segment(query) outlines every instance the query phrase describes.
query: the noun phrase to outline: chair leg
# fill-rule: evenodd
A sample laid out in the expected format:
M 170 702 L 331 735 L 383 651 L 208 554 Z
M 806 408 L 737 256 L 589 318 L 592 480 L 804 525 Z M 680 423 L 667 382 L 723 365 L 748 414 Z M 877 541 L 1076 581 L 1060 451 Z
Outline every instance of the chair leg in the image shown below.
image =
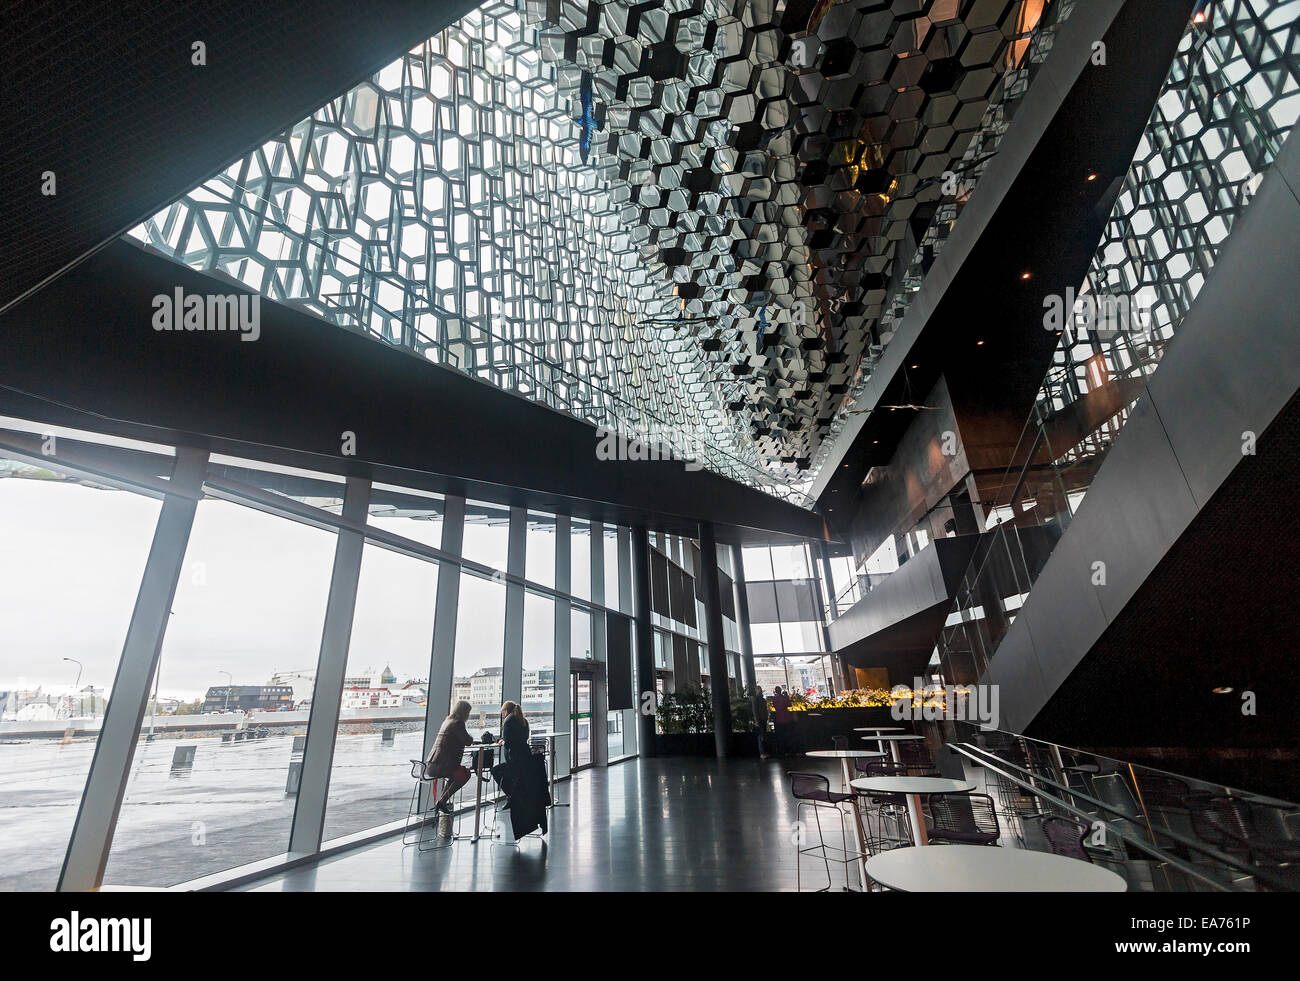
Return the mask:
M 820 822 L 819 813 L 820 809 L 817 805 L 813 805 L 814 814 L 818 829 L 820 848 L 823 858 L 828 878 L 828 884 L 825 891 L 829 891 L 833 884 L 833 880 L 829 866 L 829 861 L 824 840 L 824 834 Z
M 411 827 L 411 819 L 416 813 L 416 809 L 418 805 L 418 796 L 421 786 L 421 782 L 417 781 L 414 786 L 408 808 L 408 813 L 404 828 L 402 841 L 405 847 L 413 843 L 409 841 L 409 834 Z
M 848 862 L 849 851 L 848 847 L 850 840 L 845 821 L 845 815 L 843 809 L 837 805 L 836 809 L 839 813 L 841 825 L 842 840 L 845 846 L 846 860 L 844 864 L 845 873 L 846 891 L 852 891 L 850 887 L 849 872 L 849 860 Z M 857 806 L 854 802 L 850 801 L 851 806 Z M 856 843 L 853 852 L 857 852 Z
M 798 836 L 796 839 L 796 891 L 801 893 L 801 868 L 803 853 L 803 843 L 804 827 L 802 809 L 804 805 L 802 801 L 797 805 L 796 812 L 796 821 L 799 827 Z

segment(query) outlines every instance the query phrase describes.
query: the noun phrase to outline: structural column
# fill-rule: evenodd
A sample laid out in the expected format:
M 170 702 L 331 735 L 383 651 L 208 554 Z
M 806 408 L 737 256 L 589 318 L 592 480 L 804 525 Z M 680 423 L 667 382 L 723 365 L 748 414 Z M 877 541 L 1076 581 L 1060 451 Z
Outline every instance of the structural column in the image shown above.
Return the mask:
M 555 603 L 554 630 L 554 644 L 555 684 L 553 690 L 553 732 L 569 732 L 568 736 L 555 738 L 555 773 L 559 776 L 569 775 L 576 744 L 576 712 L 572 702 L 571 669 L 572 622 L 571 585 L 571 517 L 561 514 L 556 517 L 555 566 L 555 587 L 558 594 Z
M 524 507 L 511 507 L 509 524 L 505 611 L 505 627 L 502 683 L 502 701 L 521 702 L 524 643 L 525 571 L 527 524 L 527 512 Z
M 197 502 L 201 496 L 208 453 L 179 447 L 168 491 L 161 509 L 81 801 L 58 883 L 58 891 L 89 891 L 101 885 L 131 767 L 188 542 Z
M 608 765 L 608 717 L 607 632 L 606 614 L 602 608 L 607 600 L 604 594 L 604 524 L 593 520 L 590 524 L 589 546 L 592 641 L 592 666 L 599 666 L 592 680 L 590 734 L 593 764 Z
M 715 734 L 715 750 L 718 758 L 727 758 L 731 726 L 730 698 L 721 603 L 717 546 L 714 527 L 711 522 L 700 525 L 700 543 L 705 615 L 705 635 L 707 640 Z
M 749 617 L 748 596 L 743 564 L 743 550 L 740 545 L 731 546 L 733 558 L 734 583 L 736 592 L 737 628 L 740 644 L 742 677 L 747 687 L 753 687 L 757 685 Z
M 630 528 L 618 525 L 617 534 L 618 572 L 619 594 L 617 598 L 617 607 L 625 614 L 633 609 L 633 590 Z M 623 710 L 623 754 L 628 755 L 637 752 L 638 739 L 637 724 L 637 712 L 635 708 Z M 606 600 L 614 600 L 611 596 Z
M 330 587 L 328 597 L 289 847 L 291 853 L 313 853 L 319 850 L 322 838 L 335 738 L 337 731 L 365 536 L 359 531 L 341 528 L 338 532 Z M 343 520 L 364 525 L 368 516 L 370 484 L 367 480 L 348 477 L 343 508 Z
M 657 706 L 651 613 L 650 550 L 648 533 L 645 527 L 634 527 L 631 532 L 632 568 L 636 662 L 638 733 L 639 751 L 644 758 L 656 756 L 656 734 L 655 711 Z
M 814 584 L 814 595 L 817 616 L 820 621 L 823 649 L 828 654 L 832 669 L 831 685 L 835 690 L 843 690 L 844 686 L 840 674 L 838 660 L 833 651 L 822 590 L 822 574 L 825 573 L 826 593 L 833 608 L 835 600 L 833 581 L 830 571 L 830 566 L 824 543 L 819 541 L 811 542 L 815 556 L 813 564 Z M 818 569 L 819 564 L 822 571 Z

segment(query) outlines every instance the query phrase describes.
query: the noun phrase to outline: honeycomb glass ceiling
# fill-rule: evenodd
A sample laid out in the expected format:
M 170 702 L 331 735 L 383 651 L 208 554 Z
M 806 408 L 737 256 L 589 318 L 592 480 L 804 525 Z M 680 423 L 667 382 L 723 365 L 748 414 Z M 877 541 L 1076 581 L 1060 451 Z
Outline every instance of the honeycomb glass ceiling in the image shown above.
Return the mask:
M 664 441 L 719 473 L 801 504 L 841 419 L 891 335 L 887 307 L 941 205 L 945 173 L 973 174 L 973 152 L 1003 120 L 992 110 L 1019 79 L 1049 0 L 656 0 L 505 0 L 487 3 L 143 223 L 130 234 L 192 266 L 233 277 L 263 293 L 611 429 Z

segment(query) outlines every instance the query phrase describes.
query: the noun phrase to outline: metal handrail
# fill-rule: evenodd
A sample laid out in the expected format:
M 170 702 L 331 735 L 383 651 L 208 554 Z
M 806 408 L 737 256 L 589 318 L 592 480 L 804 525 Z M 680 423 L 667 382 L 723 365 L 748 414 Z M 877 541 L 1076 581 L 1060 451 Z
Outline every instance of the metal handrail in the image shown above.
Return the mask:
M 1135 817 L 1080 791 L 1003 759 L 969 743 L 948 743 L 949 747 L 972 761 L 1027 790 L 1036 797 L 1048 801 L 1091 824 L 1096 815 L 1047 793 L 1031 780 L 1036 780 L 1109 813 L 1131 821 Z M 1208 857 L 1219 863 L 1281 891 L 1293 891 L 1293 885 L 1265 869 L 1247 864 L 1203 842 L 1188 838 L 1169 829 L 1161 829 L 1160 834 Z M 1153 857 L 1201 881 L 1219 891 L 1233 891 L 1188 862 L 1163 850 L 1156 845 L 1105 823 L 1107 832 Z M 1018 771 L 1028 780 L 1010 772 L 1006 768 Z

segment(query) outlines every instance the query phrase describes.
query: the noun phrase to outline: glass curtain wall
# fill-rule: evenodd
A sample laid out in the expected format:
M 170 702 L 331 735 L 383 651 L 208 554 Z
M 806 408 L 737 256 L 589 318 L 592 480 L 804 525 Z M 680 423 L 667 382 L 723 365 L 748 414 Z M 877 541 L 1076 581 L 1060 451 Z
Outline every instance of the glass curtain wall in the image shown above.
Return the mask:
M 36 464 L 9 458 L 0 447 L 0 665 L 0 891 L 55 889 L 95 748 L 161 505 L 157 499 L 99 483 L 82 482 L 58 467 L 56 458 Z M 193 710 L 195 693 L 166 687 L 165 711 L 171 721 L 176 712 Z
M 323 794 L 323 841 L 390 826 L 406 816 L 410 759 L 422 755 L 426 713 L 438 724 L 449 701 L 463 697 L 472 704 L 471 731 L 499 733 L 504 661 L 509 509 L 466 501 L 463 549 L 442 550 L 447 501 L 430 491 L 373 484 L 355 596 L 335 598 L 354 605 L 338 706 L 328 786 L 303 787 L 303 767 L 345 490 L 343 478 L 227 457 L 212 457 L 185 549 L 146 714 L 124 782 L 126 790 L 106 865 L 104 885 L 171 886 L 284 854 L 300 817 L 299 793 Z M 148 557 L 175 450 L 79 434 L 104 457 L 104 480 L 78 478 L 79 470 L 40 458 L 40 424 L 0 419 L 0 688 L 0 830 L 0 882 L 9 889 L 50 889 L 56 886 Z M 575 521 L 576 532 L 561 550 L 562 521 L 534 513 L 521 526 L 525 534 L 522 678 L 516 679 L 534 736 L 555 731 L 557 691 L 570 683 L 570 659 L 600 663 L 607 611 L 631 605 L 629 530 Z M 590 721 L 609 736 L 609 757 L 636 752 L 625 709 Z M 454 625 L 437 621 L 439 595 L 458 591 Z M 436 692 L 438 648 L 452 653 Z
M 364 546 L 329 786 L 324 835 L 325 841 L 392 821 L 410 796 L 410 760 L 422 757 L 439 565 L 369 543 Z
M 106 883 L 166 886 L 286 852 L 295 808 L 295 785 L 307 733 L 308 707 L 296 704 L 294 687 L 283 676 L 313 671 L 317 663 L 337 533 L 269 514 L 244 504 L 208 497 L 198 503 L 155 678 L 155 688 L 200 703 L 202 721 L 186 732 L 162 731 L 147 717 L 136 748 L 105 874 Z

